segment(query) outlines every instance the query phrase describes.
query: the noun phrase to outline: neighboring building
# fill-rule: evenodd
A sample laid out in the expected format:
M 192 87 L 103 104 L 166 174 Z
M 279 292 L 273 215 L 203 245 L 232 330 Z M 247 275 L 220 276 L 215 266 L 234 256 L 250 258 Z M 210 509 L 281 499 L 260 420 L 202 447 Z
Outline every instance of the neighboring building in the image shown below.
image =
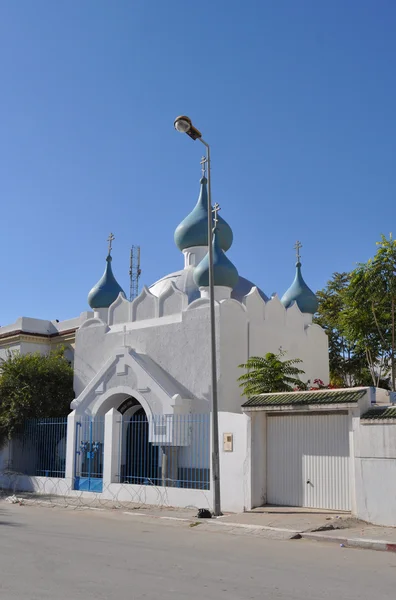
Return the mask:
M 84 321 L 93 314 L 89 312 L 85 312 L 76 318 L 63 321 L 50 321 L 25 317 L 18 318 L 16 322 L 10 325 L 0 327 L 0 360 L 6 358 L 8 353 L 15 351 L 24 354 L 38 352 L 42 354 L 46 354 L 52 349 L 63 344 L 66 348 L 66 357 L 73 362 L 74 354 L 75 335 L 77 330 Z

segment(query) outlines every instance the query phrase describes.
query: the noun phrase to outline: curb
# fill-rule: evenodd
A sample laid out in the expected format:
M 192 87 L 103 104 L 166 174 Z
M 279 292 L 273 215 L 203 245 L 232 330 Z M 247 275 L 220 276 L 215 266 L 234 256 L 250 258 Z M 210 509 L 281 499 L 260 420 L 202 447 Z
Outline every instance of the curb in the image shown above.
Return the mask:
M 349 538 L 338 536 L 328 536 L 318 533 L 301 533 L 301 538 L 316 541 L 337 543 L 343 546 L 347 547 L 365 549 L 379 551 L 396 552 L 396 543 L 391 542 L 384 540 L 376 540 L 361 538 Z
M 213 525 L 221 525 L 225 527 L 238 528 L 245 529 L 251 531 L 265 531 L 281 533 L 289 534 L 291 539 L 295 538 L 296 536 L 301 537 L 302 533 L 301 531 L 297 530 L 267 526 L 252 524 L 245 524 L 232 522 L 228 522 L 213 520 L 208 520 L 207 522 Z

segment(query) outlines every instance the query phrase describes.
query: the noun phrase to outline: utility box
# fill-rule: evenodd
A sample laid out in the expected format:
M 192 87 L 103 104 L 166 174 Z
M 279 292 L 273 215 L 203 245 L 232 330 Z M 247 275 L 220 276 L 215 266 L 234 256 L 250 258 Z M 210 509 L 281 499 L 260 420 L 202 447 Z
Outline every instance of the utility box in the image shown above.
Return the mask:
M 226 452 L 232 452 L 233 450 L 233 434 L 231 433 L 224 433 L 223 436 L 223 451 Z

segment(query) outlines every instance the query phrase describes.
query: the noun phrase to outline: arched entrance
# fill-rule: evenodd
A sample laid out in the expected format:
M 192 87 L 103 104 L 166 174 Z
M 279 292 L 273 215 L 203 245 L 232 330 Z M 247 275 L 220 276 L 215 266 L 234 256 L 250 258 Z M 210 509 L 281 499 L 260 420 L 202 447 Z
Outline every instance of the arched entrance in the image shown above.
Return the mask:
M 118 410 L 122 415 L 122 441 L 121 464 L 120 474 L 122 483 L 142 485 L 159 485 L 160 481 L 159 462 L 159 455 L 160 447 L 153 445 L 150 441 L 150 427 L 153 427 L 153 423 L 149 421 L 143 408 L 136 398 L 130 397 L 123 401 Z

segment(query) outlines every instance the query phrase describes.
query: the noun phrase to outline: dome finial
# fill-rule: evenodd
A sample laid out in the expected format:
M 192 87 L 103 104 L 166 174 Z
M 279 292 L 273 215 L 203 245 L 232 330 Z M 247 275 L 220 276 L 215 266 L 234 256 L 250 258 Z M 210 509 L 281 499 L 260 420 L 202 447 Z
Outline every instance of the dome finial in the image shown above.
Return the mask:
M 112 243 L 115 239 L 114 233 L 111 233 L 107 239 L 108 245 L 108 254 L 106 260 L 106 265 L 105 270 L 101 278 L 95 286 L 90 290 L 88 297 L 88 303 L 92 309 L 108 308 L 117 298 L 120 293 L 125 294 L 123 290 L 116 280 L 112 271 L 111 263 L 112 261 L 111 253 L 112 249 Z
M 318 308 L 318 301 L 316 296 L 304 281 L 301 271 L 301 259 L 300 250 L 302 247 L 301 241 L 297 241 L 294 247 L 296 251 L 296 256 L 297 260 L 296 265 L 296 274 L 293 282 L 289 289 L 286 291 L 281 300 L 282 304 L 287 308 L 295 301 L 299 308 L 302 313 L 315 314 Z

